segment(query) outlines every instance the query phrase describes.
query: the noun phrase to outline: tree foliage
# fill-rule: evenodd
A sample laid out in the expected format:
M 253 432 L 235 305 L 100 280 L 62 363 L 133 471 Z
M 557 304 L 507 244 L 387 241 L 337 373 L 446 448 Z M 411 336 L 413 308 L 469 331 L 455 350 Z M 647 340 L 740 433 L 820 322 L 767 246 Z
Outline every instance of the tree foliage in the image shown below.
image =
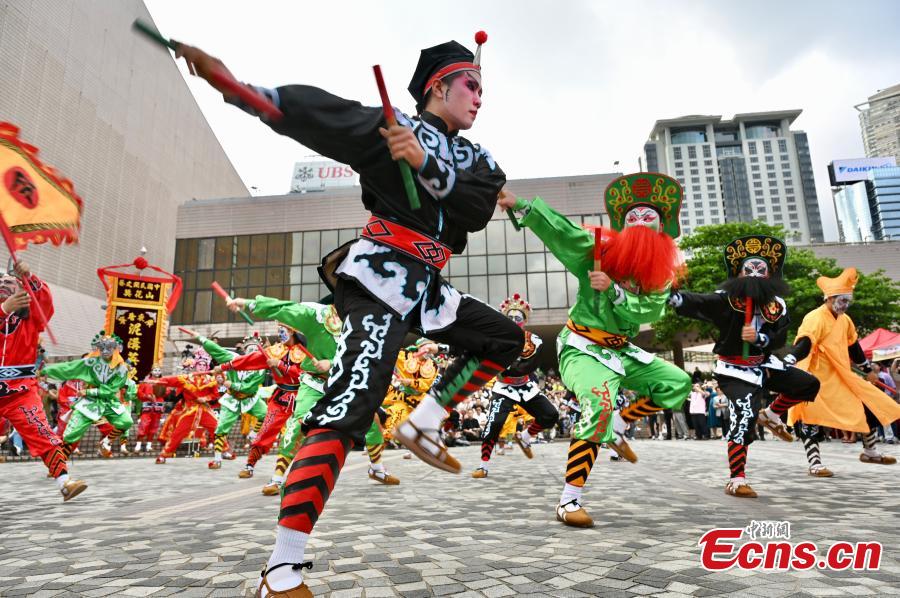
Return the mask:
M 683 238 L 679 244 L 687 257 L 687 275 L 679 287 L 695 292 L 713 292 L 727 276 L 724 265 L 723 248 L 735 238 L 753 234 L 771 235 L 785 240 L 789 246 L 783 275 L 793 291 L 785 298 L 792 321 L 788 339 L 791 344 L 804 315 L 822 304 L 822 294 L 815 282 L 818 276 L 836 276 L 843 270 L 834 259 L 817 257 L 810 249 L 801 249 L 791 246 L 791 233 L 782 227 L 756 221 L 751 223 L 731 223 L 699 227 L 693 234 Z M 881 269 L 871 274 L 859 273 L 859 280 L 854 293 L 854 302 L 848 312 L 862 337 L 879 327 L 897 331 L 900 321 L 900 284 L 886 276 Z M 716 339 L 717 331 L 711 324 L 678 316 L 670 308 L 664 317 L 653 325 L 657 341 L 669 345 L 682 333 L 697 333 L 702 339 Z

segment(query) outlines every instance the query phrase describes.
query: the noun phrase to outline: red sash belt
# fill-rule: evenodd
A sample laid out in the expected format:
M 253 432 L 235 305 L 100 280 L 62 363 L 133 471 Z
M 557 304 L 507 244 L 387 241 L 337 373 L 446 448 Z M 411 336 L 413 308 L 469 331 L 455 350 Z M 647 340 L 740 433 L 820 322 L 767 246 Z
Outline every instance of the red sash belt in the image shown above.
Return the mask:
M 746 367 L 755 367 L 760 365 L 766 360 L 764 355 L 751 356 L 745 359 L 741 356 L 726 356 L 720 355 L 718 360 L 734 365 Z
M 373 215 L 362 231 L 362 236 L 374 242 L 391 247 L 427 265 L 442 269 L 450 258 L 452 253 L 449 247 L 438 241 L 426 235 L 401 225 Z
M 523 376 L 519 377 L 499 377 L 499 381 L 502 383 L 517 386 L 523 385 L 529 381 L 529 376 Z

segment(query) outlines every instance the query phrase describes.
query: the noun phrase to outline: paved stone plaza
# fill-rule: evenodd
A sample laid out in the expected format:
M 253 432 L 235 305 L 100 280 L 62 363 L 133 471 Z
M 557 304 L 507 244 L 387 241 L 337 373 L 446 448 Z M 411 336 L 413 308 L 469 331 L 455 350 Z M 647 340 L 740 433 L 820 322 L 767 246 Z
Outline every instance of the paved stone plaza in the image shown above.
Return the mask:
M 402 458 L 399 450 L 386 452 L 386 465 L 403 481 L 399 487 L 384 487 L 367 480 L 364 454 L 352 454 L 312 538 L 307 556 L 316 564 L 306 579 L 316 596 L 684 596 L 742 595 L 762 597 L 900 594 L 898 467 L 863 465 L 857 460 L 860 445 L 824 444 L 824 460 L 838 475 L 831 480 L 807 477 L 802 447 L 769 440 L 752 446 L 748 476 L 761 499 L 737 499 L 724 495 L 725 457 L 722 441 L 636 441 L 640 464 L 609 463 L 603 450 L 586 493 L 586 505 L 599 524 L 592 530 L 573 530 L 555 522 L 554 509 L 561 486 L 566 443 L 537 446 L 535 459 L 528 462 L 520 452 L 494 458 L 490 478 L 476 481 L 467 475 L 479 460 L 478 447 L 453 449 L 464 465 L 464 475 L 454 476 Z M 221 471 L 208 471 L 205 459 L 176 459 L 161 467 L 146 459 L 76 461 L 73 471 L 91 483 L 87 492 L 65 505 L 40 463 L 0 463 L 0 596 L 247 596 L 273 541 L 278 501 L 259 492 L 275 459 L 266 456 L 255 479 L 238 480 L 239 461 L 227 462 Z M 790 520 L 792 541 L 814 541 L 821 547 L 839 540 L 883 542 L 884 552 L 880 571 L 763 573 L 732 570 L 710 574 L 699 566 L 698 538 L 713 527 L 744 527 L 752 520 Z

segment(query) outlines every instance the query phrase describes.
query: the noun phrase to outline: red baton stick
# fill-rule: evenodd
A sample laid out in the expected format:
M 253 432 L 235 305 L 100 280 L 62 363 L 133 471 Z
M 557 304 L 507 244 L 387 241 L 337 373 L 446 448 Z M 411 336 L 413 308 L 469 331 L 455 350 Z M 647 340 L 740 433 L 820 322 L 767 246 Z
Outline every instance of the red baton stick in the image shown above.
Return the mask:
M 744 319 L 744 325 L 747 326 L 751 324 L 753 316 L 753 303 L 752 299 L 748 297 L 746 299 Z M 749 359 L 749 343 L 746 341 L 744 341 L 742 355 L 743 359 Z
M 411 210 L 418 210 L 421 206 L 417 191 L 414 182 L 410 165 L 404 160 L 400 160 L 398 163 L 400 169 L 401 175 Z M 392 105 L 389 99 L 381 71 L 380 65 L 374 65 L 373 69 L 379 93 L 381 98 L 385 119 L 388 127 L 397 125 Z
M 215 280 L 211 284 L 212 290 L 227 302 L 233 299 Z M 250 326 L 254 326 L 255 324 L 251 317 L 243 310 L 237 312 Z

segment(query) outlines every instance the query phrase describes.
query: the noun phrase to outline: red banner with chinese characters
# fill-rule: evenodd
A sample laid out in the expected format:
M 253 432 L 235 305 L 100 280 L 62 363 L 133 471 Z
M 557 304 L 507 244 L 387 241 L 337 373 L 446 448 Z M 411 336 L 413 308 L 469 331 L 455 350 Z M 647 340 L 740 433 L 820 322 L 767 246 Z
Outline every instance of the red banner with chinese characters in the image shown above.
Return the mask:
M 168 316 L 177 304 L 181 291 L 181 279 L 155 266 L 150 266 L 144 258 L 138 258 L 131 264 L 98 268 L 98 274 L 107 292 L 106 330 L 119 336 L 123 342 L 123 357 L 131 362 L 137 370 L 137 378 L 142 380 L 163 357 L 168 325 Z M 163 275 L 144 275 L 143 270 L 147 267 Z M 117 271 L 131 266 L 137 269 L 136 273 Z

